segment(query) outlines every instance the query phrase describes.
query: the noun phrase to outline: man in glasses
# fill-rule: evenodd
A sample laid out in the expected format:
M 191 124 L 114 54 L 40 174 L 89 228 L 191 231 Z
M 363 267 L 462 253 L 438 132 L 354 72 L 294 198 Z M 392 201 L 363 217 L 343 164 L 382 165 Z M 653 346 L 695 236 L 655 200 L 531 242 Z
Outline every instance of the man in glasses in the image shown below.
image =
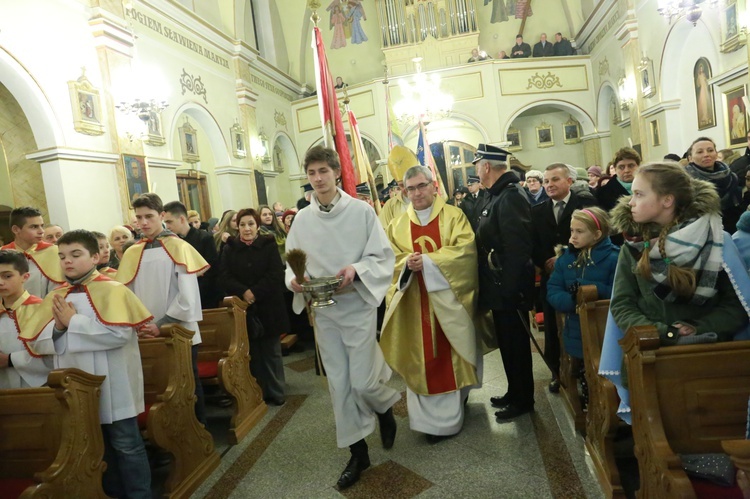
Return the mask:
M 632 194 L 631 187 L 636 172 L 641 162 L 641 158 L 638 152 L 631 148 L 626 147 L 617 151 L 614 158 L 615 177 L 609 181 L 606 185 L 602 185 L 596 192 L 597 203 L 599 207 L 607 211 L 611 210 L 616 205 L 619 198 L 623 196 Z
M 491 398 L 491 404 L 499 409 L 495 414 L 497 422 L 511 419 L 534 410 L 534 389 L 530 343 L 523 317 L 527 316 L 533 301 L 534 279 L 534 269 L 532 261 L 532 227 L 530 203 L 517 175 L 509 167 L 507 151 L 491 145 L 479 144 L 473 161 L 482 184 L 487 188 L 488 198 L 481 210 L 476 235 L 478 254 L 479 292 L 478 306 L 481 311 L 491 310 L 494 320 L 495 334 L 502 358 L 509 388 L 505 395 Z
M 425 434 L 428 442 L 435 443 L 458 433 L 463 428 L 464 404 L 470 388 L 479 384 L 477 368 L 482 353 L 477 347 L 473 319 L 475 312 L 475 294 L 478 283 L 476 249 L 474 233 L 468 221 L 460 209 L 449 205 L 436 195 L 437 187 L 431 171 L 423 166 L 413 166 L 404 175 L 405 192 L 411 202 L 407 211 L 388 225 L 387 234 L 396 255 L 395 273 L 387 297 L 388 307 L 381 334 L 380 345 L 388 364 L 404 378 L 410 425 L 412 430 Z

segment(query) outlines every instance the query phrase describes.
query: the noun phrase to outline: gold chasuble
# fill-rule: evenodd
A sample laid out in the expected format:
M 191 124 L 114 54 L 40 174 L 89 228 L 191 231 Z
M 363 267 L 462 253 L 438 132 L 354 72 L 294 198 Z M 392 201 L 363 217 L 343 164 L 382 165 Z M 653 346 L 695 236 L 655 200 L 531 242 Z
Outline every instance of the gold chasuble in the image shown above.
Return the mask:
M 65 278 L 60 263 L 57 247 L 58 246 L 42 242 L 35 244 L 26 251 L 16 248 L 15 241 L 1 247 L 2 250 L 14 250 L 22 252 L 28 260 L 32 260 L 40 270 L 43 276 L 49 280 L 57 284 L 61 284 L 65 282 Z
M 446 393 L 477 384 L 476 364 L 477 346 L 473 321 L 474 317 L 478 282 L 476 249 L 473 230 L 462 211 L 445 203 L 441 198 L 435 198 L 427 225 L 422 226 L 413 206 L 409 205 L 405 213 L 391 222 L 387 232 L 396 256 L 396 262 L 393 282 L 386 298 L 387 308 L 381 333 L 380 346 L 389 365 L 403 377 L 408 387 L 417 395 L 432 395 Z M 401 277 L 407 257 L 415 251 L 428 255 L 450 285 L 450 289 L 428 293 L 422 272 L 412 273 L 404 287 Z
M 50 292 L 36 311 L 29 328 L 22 330 L 19 338 L 26 342 L 35 340 L 44 329 L 53 319 L 52 307 L 54 296 L 67 297 L 69 293 L 85 292 L 99 322 L 109 326 L 128 326 L 136 328 L 150 321 L 154 318 L 132 291 L 124 285 L 95 271 L 80 284 L 74 285 L 66 283 Z
M 157 237 L 156 241 L 162 245 L 166 252 L 175 264 L 185 267 L 187 273 L 197 273 L 200 275 L 211 267 L 194 247 L 174 234 L 164 236 Z M 118 282 L 128 285 L 134 280 L 138 273 L 141 261 L 146 245 L 150 241 L 146 239 L 141 239 L 129 248 L 125 252 L 117 270 L 115 278 Z
M 14 324 L 18 338 L 21 338 L 22 331 L 28 331 L 29 327 L 33 326 L 32 322 L 39 307 L 43 301 L 41 298 L 32 295 L 27 291 L 25 291 L 14 304 L 12 304 L 10 309 L 6 309 L 0 299 L 0 317 L 6 313 Z M 30 349 L 26 342 L 22 341 L 27 351 L 34 357 L 41 357 Z

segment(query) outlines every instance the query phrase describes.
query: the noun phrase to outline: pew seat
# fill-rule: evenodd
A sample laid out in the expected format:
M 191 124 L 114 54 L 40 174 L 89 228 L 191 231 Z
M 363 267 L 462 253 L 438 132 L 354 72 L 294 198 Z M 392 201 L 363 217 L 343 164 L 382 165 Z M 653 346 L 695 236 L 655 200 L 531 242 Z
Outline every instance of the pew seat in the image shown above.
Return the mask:
M 564 405 L 573 420 L 576 432 L 584 435 L 586 416 L 581 401 L 578 389 L 578 376 L 581 366 L 580 360 L 570 355 L 566 352 L 563 338 L 564 324 L 564 314 L 557 312 L 556 316 L 558 331 L 558 338 L 560 346 L 560 369 L 559 373 L 560 389 Z
M 680 454 L 722 453 L 722 440 L 744 439 L 747 413 L 747 402 L 750 395 L 750 341 L 673 346 L 661 346 L 657 330 L 652 326 L 637 326 L 629 329 L 622 341 L 628 371 L 633 433 L 640 474 L 639 497 L 697 497 L 696 491 L 704 495 L 706 483 L 692 483 L 683 469 Z M 726 487 L 707 493 L 715 498 L 719 492 L 727 492 Z
M 247 302 L 234 296 L 225 298 L 221 308 L 203 310 L 203 319 L 199 324 L 203 343 L 199 346 L 198 363 L 199 376 L 204 384 L 218 384 L 233 402 L 228 439 L 231 444 L 238 444 L 262 418 L 268 410 L 263 400 L 262 392 L 255 379 L 249 372 L 249 348 L 246 319 Z
M 70 368 L 50 371 L 46 387 L 0 390 L 0 498 L 62 498 L 71 497 L 106 498 L 102 487 L 102 475 L 106 466 L 103 461 L 104 446 L 99 419 L 100 386 L 105 377 L 92 375 L 77 369 Z
M 599 300 L 596 285 L 584 285 L 579 288 L 577 300 L 583 346 L 585 373 L 589 391 L 589 401 L 586 417 L 585 447 L 591 457 L 597 479 L 606 497 L 620 499 L 626 497 L 615 460 L 614 444 L 617 428 L 622 424 L 616 414 L 619 400 L 614 384 L 606 378 L 598 374 L 605 332 L 610 300 Z
M 138 418 L 141 423 L 145 420 L 144 436 L 154 445 L 172 456 L 169 473 L 165 485 L 165 497 L 187 497 L 198 488 L 201 484 L 220 463 L 220 458 L 214 447 L 212 436 L 198 421 L 195 415 L 194 379 L 192 369 L 191 342 L 193 333 L 175 324 L 167 324 L 161 327 L 161 337 L 139 340 L 144 379 L 144 397 L 147 411 Z

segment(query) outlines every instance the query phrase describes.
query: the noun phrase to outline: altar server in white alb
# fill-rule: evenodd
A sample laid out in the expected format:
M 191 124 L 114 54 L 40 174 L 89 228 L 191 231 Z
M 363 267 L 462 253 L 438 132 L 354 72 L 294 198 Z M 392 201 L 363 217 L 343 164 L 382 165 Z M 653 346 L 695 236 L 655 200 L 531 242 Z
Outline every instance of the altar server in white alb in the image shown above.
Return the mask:
M 44 233 L 44 221 L 40 211 L 32 207 L 20 207 L 12 210 L 10 217 L 10 224 L 14 239 L 11 243 L 2 246 L 0 250 L 17 250 L 23 253 L 29 262 L 29 276 L 24 285 L 25 289 L 32 295 L 43 299 L 55 287 L 65 281 L 59 265 L 56 246 L 43 241 Z
M 106 376 L 101 386 L 99 414 L 105 448 L 104 459 L 107 465 L 103 478 L 103 490 L 110 497 L 150 498 L 150 468 L 145 448 L 137 422 L 137 415 L 144 411 L 144 391 L 142 367 L 136 329 L 153 318 L 147 309 L 127 287 L 97 272 L 96 266 L 99 262 L 99 248 L 96 235 L 86 230 L 74 230 L 63 235 L 58 242 L 60 260 L 67 282 L 49 293 L 37 311 L 30 327 L 21 333 L 21 338 L 29 343 L 29 349 L 38 354 L 53 355 L 55 368 L 77 368 L 95 375 Z
M 47 377 L 52 365 L 52 358 L 32 354 L 19 338 L 22 330 L 28 328 L 42 300 L 24 289 L 24 285 L 29 276 L 29 264 L 24 254 L 15 250 L 0 250 L 0 389 L 11 389 L 43 386 L 47 381 Z
M 319 146 L 309 150 L 304 161 L 306 175 L 314 190 L 310 205 L 299 212 L 286 242 L 286 250 L 301 249 L 307 254 L 307 271 L 310 276 L 342 276 L 343 280 L 335 296 L 337 304 L 314 312 L 316 337 L 332 400 L 336 425 L 337 441 L 339 448 L 350 446 L 351 458 L 336 484 L 342 489 L 353 485 L 370 463 L 365 437 L 375 430 L 376 416 L 379 421 L 381 438 L 384 448 L 391 448 L 397 428 L 391 407 L 400 399 L 400 394 L 385 384 L 392 372 L 385 362 L 376 340 L 376 310 L 386 294 L 392 275 L 394 263 L 393 251 L 373 208 L 363 202 L 353 198 L 335 186 L 342 172 L 336 151 Z M 302 290 L 291 269 L 287 266 L 286 277 L 287 286 L 295 292 L 294 311 L 301 313 L 306 305 Z
M 139 330 L 139 338 L 159 337 L 159 326 L 174 322 L 195 333 L 192 340 L 192 358 L 196 398 L 195 410 L 198 421 L 206 425 L 204 395 L 197 368 L 198 345 L 202 342 L 198 324 L 202 317 L 202 308 L 197 277 L 210 268 L 208 263 L 190 244 L 162 226 L 164 212 L 162 200 L 155 193 L 146 193 L 133 200 L 133 207 L 143 238 L 130 247 L 124 254 L 115 278 L 130 287 L 155 318 L 154 322 L 142 326 Z
M 442 198 L 436 196 L 437 188 L 431 171 L 423 166 L 413 166 L 404 175 L 404 189 L 411 202 L 406 212 L 390 223 L 387 233 L 396 254 L 396 264 L 381 336 L 380 344 L 387 363 L 405 379 L 410 426 L 413 430 L 426 434 L 428 442 L 434 443 L 458 433 L 463 428 L 464 404 L 470 388 L 479 384 L 477 372 L 478 360 L 474 318 L 478 279 L 475 238 L 471 225 L 461 209 L 446 204 Z

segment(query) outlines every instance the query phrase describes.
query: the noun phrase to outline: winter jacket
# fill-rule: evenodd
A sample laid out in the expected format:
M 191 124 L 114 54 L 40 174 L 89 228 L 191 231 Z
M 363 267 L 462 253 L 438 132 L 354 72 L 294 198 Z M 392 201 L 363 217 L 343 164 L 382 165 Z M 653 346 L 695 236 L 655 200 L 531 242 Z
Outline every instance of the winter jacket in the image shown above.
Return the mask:
M 655 325 L 661 338 L 665 338 L 669 326 L 675 322 L 686 321 L 694 325 L 698 333 L 717 332 L 720 341 L 731 340 L 734 334 L 748 323 L 748 317 L 726 273 L 721 271 L 716 282 L 717 293 L 702 306 L 676 302 L 664 302 L 655 295 L 650 281 L 637 274 L 636 267 L 640 255 L 631 246 L 625 245 L 621 248 L 618 261 L 617 276 L 613 289 L 610 310 L 618 327 L 624 331 L 635 325 Z M 632 196 L 623 196 L 610 214 L 613 226 L 628 237 L 644 236 L 649 238 L 658 237 L 661 228 L 653 224 L 639 224 L 633 220 L 628 203 Z M 682 216 L 685 220 L 711 214 L 720 214 L 719 197 L 712 183 L 692 179 L 693 201 Z
M 557 259 L 554 270 L 547 284 L 547 299 L 551 306 L 557 311 L 565 314 L 565 324 L 563 332 L 563 339 L 566 352 L 574 357 L 583 358 L 583 351 L 579 317 L 576 311 L 576 305 L 575 298 L 570 290 L 575 283 L 582 285 L 596 285 L 599 299 L 610 299 L 615 271 L 617 265 L 619 250 L 617 246 L 613 245 L 609 237 L 606 237 L 591 249 L 590 259 L 584 266 L 580 266 L 575 262 L 580 251 L 570 247 L 565 249 L 561 256 Z

